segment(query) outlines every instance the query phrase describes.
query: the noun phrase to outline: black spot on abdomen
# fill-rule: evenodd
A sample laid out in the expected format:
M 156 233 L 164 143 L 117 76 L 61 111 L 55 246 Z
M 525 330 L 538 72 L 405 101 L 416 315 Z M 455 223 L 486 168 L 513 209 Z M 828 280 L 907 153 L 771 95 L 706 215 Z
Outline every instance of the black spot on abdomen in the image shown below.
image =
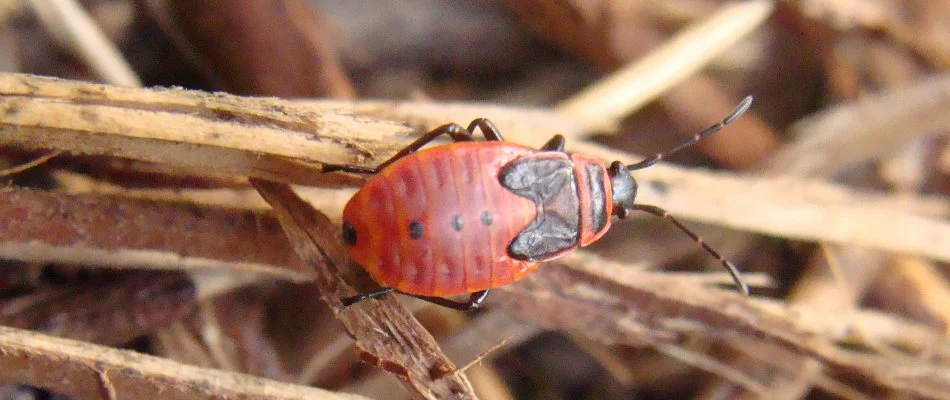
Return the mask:
M 356 230 L 353 225 L 346 221 L 344 221 L 342 227 L 342 234 L 344 243 L 349 246 L 354 246 L 357 242 L 357 234 Z
M 481 221 L 484 226 L 489 226 L 493 223 L 493 218 L 492 214 L 488 211 L 484 211 L 481 216 Z
M 409 232 L 410 238 L 415 239 L 419 239 L 423 237 L 424 231 L 423 227 L 421 223 L 417 221 L 414 221 L 409 224 Z
M 464 226 L 463 221 L 460 215 L 455 215 L 452 219 L 451 224 L 453 229 L 456 231 L 460 232 Z

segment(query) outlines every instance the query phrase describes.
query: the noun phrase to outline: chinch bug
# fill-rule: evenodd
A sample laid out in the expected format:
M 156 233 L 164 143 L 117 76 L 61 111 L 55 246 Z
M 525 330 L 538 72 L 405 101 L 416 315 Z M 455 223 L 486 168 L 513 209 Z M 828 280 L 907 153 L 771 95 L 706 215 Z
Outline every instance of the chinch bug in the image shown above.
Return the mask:
M 610 228 L 612 215 L 624 219 L 633 211 L 643 211 L 667 219 L 723 264 L 743 294 L 749 293 L 736 268 L 685 226 L 658 207 L 634 203 L 638 185 L 629 172 L 649 166 L 719 130 L 743 114 L 751 105 L 752 97 L 746 97 L 729 116 L 665 153 L 660 153 L 629 166 L 615 160 L 608 168 L 601 159 L 564 152 L 564 138 L 557 134 L 538 150 L 503 141 L 502 135 L 488 119 L 475 119 L 467 129 L 452 123 L 435 128 L 406 147 L 376 168 L 325 165 L 324 172 L 340 171 L 376 174 L 348 201 L 343 214 L 342 235 L 350 258 L 366 269 L 385 288 L 343 299 L 344 306 L 395 291 L 458 310 L 476 309 L 486 297 L 489 290 L 520 279 L 534 271 L 541 262 L 552 260 L 599 239 Z M 441 135 L 449 135 L 453 143 L 416 151 Z M 457 302 L 443 297 L 471 293 L 468 302 Z M 486 141 L 474 141 L 475 128 L 480 129 Z

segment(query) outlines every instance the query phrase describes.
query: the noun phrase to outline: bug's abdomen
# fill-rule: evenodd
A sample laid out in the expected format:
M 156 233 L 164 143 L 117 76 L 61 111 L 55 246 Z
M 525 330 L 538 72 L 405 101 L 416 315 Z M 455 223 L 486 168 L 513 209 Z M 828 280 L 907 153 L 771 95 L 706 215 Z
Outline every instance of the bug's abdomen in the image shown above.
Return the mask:
M 411 154 L 394 163 L 367 182 L 344 209 L 344 224 L 350 224 L 356 240 L 348 244 L 350 258 L 362 266 L 379 282 L 406 293 L 433 296 L 442 296 L 473 292 L 503 285 L 522 277 L 536 268 L 538 264 L 515 260 L 508 256 L 507 248 L 512 239 L 535 218 L 536 207 L 530 200 L 519 197 L 501 186 L 496 172 L 511 160 L 534 151 L 528 148 L 501 142 L 465 142 L 436 147 Z

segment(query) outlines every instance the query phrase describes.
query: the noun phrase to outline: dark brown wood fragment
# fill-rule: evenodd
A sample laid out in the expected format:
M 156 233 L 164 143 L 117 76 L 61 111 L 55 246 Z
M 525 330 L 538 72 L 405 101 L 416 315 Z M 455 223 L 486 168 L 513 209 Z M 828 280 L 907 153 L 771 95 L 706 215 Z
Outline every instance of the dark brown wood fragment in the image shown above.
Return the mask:
M 353 337 L 364 358 L 370 357 L 373 364 L 382 366 L 400 380 L 414 398 L 475 398 L 471 385 L 463 375 L 452 375 L 433 381 L 430 370 L 454 370 L 455 366 L 440 350 L 434 339 L 402 305 L 392 296 L 385 296 L 344 309 L 340 299 L 357 293 L 343 278 L 339 269 L 347 265 L 340 238 L 340 229 L 324 215 L 302 200 L 287 185 L 255 180 L 253 184 L 274 209 L 297 253 L 313 267 L 316 273 L 315 283 L 321 291 L 322 300 L 328 304 L 349 335 Z
M 290 97 L 335 95 L 340 98 L 355 98 L 355 93 L 337 62 L 333 46 L 325 33 L 326 25 L 311 3 L 305 0 L 283 0 L 273 1 L 241 0 L 228 2 L 227 7 L 222 7 L 220 2 L 203 0 L 167 1 L 168 7 L 176 22 L 176 27 L 205 66 L 213 81 L 230 93 Z
M 53 335 L 107 345 L 120 346 L 139 336 L 146 334 L 157 328 L 173 322 L 191 312 L 197 304 L 197 289 L 188 274 L 178 273 L 135 272 L 108 283 L 94 282 L 64 286 L 44 286 L 27 295 L 0 302 L 0 325 L 34 330 Z
M 297 280 L 307 280 L 310 274 L 290 248 L 274 218 L 258 212 L 179 203 L 151 201 L 104 195 L 72 195 L 62 193 L 9 189 L 0 191 L 0 252 L 4 257 L 29 261 L 75 263 L 88 265 L 172 269 L 192 269 L 196 267 L 228 267 L 247 272 L 260 272 Z

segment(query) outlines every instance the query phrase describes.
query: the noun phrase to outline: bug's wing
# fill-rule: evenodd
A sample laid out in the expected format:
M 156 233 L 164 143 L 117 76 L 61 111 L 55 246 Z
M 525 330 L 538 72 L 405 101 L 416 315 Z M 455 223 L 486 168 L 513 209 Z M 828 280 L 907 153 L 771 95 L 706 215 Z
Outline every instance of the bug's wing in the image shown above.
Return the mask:
M 531 199 L 538 207 L 538 212 L 534 220 L 514 238 L 508 249 L 509 255 L 516 259 L 530 261 L 542 261 L 555 258 L 575 248 L 578 242 L 579 206 L 576 184 L 571 161 L 560 154 L 540 153 L 530 156 L 522 157 L 506 165 L 498 175 L 502 185 L 520 196 Z

